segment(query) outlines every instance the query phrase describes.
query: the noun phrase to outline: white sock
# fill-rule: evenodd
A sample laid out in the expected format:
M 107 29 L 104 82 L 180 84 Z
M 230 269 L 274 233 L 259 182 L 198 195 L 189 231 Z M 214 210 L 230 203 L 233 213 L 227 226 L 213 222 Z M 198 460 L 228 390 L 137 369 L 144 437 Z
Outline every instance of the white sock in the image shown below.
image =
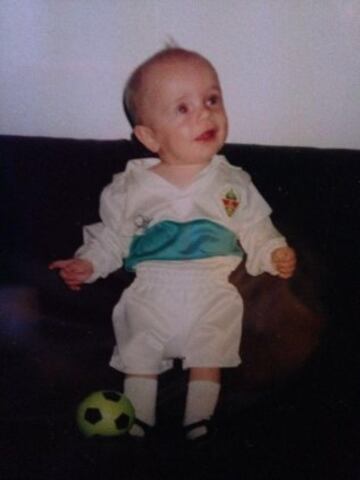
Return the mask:
M 125 378 L 124 383 L 124 393 L 130 400 L 134 407 L 136 418 L 151 426 L 155 424 L 156 399 L 157 395 L 157 379 L 130 376 Z M 136 424 L 134 424 L 129 433 L 132 435 L 143 437 L 145 433 L 142 427 Z
M 220 384 L 212 381 L 199 380 L 189 381 L 186 403 L 184 422 L 185 426 L 204 420 L 210 419 L 214 412 L 218 401 L 220 390 Z M 188 438 L 193 439 L 205 434 L 206 434 L 207 430 L 206 426 L 200 426 L 195 428 L 188 433 Z

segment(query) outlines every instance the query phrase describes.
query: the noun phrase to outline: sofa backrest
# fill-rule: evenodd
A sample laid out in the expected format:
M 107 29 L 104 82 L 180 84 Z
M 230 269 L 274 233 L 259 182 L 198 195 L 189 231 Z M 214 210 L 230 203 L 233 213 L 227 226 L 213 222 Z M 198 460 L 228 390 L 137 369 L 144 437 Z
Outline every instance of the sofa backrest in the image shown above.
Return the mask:
M 128 140 L 105 141 L 3 136 L 0 140 L 0 154 L 2 182 L 0 193 L 0 203 L 2 222 L 5 227 L 1 242 L 3 261 L 20 252 L 25 257 L 37 258 L 44 262 L 71 255 L 82 241 L 82 225 L 98 221 L 98 205 L 100 192 L 111 180 L 113 174 L 123 170 L 128 160 L 149 155 L 139 144 Z M 360 151 L 288 147 L 278 147 L 232 144 L 226 144 L 223 151 L 231 163 L 241 166 L 250 173 L 255 183 L 274 210 L 273 219 L 293 243 L 307 242 L 316 249 L 334 255 L 341 244 L 351 241 L 352 227 L 359 215 L 355 208 L 359 203 L 359 176 Z

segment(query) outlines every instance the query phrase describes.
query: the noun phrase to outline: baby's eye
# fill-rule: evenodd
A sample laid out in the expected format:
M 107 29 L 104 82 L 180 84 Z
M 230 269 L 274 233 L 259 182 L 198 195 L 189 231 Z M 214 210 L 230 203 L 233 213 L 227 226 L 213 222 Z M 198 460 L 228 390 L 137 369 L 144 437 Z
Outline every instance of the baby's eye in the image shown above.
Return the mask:
M 207 98 L 206 104 L 209 106 L 214 106 L 220 103 L 221 99 L 219 95 L 218 94 L 214 94 Z
M 177 113 L 184 114 L 188 113 L 189 109 L 187 105 L 185 104 L 181 104 L 179 105 L 178 105 L 176 109 Z

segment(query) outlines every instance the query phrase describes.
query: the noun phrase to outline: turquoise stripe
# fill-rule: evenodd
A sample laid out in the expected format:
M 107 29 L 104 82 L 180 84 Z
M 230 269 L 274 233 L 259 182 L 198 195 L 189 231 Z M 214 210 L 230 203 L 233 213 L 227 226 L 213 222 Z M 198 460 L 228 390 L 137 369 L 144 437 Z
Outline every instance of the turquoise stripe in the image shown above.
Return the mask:
M 143 235 L 135 236 L 130 246 L 129 254 L 124 263 L 126 269 L 132 271 L 137 264 L 144 261 L 157 260 L 189 260 L 200 259 L 218 256 L 226 256 L 230 255 L 243 256 L 243 251 L 240 246 L 234 233 L 226 228 L 216 223 L 209 220 L 201 219 L 183 223 L 171 221 L 164 221 L 154 225 L 146 230 Z

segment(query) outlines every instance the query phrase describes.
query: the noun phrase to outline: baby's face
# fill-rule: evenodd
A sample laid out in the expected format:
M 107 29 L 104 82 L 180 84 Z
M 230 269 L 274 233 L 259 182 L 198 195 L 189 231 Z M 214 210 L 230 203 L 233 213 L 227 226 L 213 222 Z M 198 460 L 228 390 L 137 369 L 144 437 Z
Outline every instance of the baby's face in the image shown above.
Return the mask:
M 147 74 L 141 108 L 141 115 L 143 126 L 135 127 L 135 134 L 140 132 L 142 128 L 147 129 L 147 134 L 151 135 L 151 142 L 147 145 L 152 151 L 157 153 L 162 161 L 169 164 L 191 164 L 208 163 L 224 144 L 227 134 L 227 118 L 223 103 L 221 89 L 216 72 L 205 62 L 200 59 L 195 58 L 189 60 L 177 59 L 153 65 Z

